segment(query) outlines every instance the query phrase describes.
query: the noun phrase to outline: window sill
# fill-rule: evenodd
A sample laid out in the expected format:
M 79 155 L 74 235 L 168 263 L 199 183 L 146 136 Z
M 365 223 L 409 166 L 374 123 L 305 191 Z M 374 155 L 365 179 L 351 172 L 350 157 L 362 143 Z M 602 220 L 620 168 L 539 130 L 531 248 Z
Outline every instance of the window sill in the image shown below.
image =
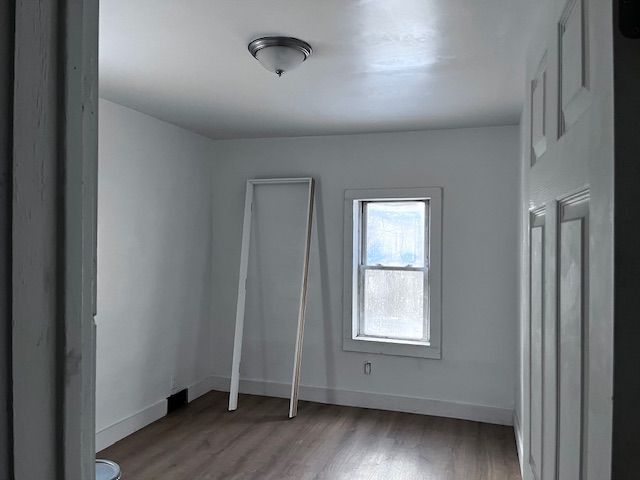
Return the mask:
M 427 342 L 393 339 L 389 339 L 374 337 L 358 337 L 354 338 L 345 338 L 343 342 L 343 350 L 376 354 L 437 359 L 441 359 L 441 353 L 440 349 L 434 348 Z

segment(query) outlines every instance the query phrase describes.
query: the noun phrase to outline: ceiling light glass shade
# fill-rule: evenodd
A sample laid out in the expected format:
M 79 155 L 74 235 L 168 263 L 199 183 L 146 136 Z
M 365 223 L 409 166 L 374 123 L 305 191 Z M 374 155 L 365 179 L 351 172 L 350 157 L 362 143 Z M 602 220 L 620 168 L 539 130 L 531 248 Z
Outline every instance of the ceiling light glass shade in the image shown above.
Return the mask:
M 266 69 L 271 72 L 275 73 L 279 76 L 295 68 L 304 62 L 308 58 L 312 51 L 311 46 L 307 43 L 301 40 L 289 37 L 264 37 L 251 42 L 248 47 L 251 53 L 262 65 Z
M 293 69 L 302 63 L 306 58 L 302 52 L 288 47 L 274 46 L 273 47 L 263 48 L 256 53 L 255 58 L 262 64 L 264 68 L 279 75 L 280 75 Z

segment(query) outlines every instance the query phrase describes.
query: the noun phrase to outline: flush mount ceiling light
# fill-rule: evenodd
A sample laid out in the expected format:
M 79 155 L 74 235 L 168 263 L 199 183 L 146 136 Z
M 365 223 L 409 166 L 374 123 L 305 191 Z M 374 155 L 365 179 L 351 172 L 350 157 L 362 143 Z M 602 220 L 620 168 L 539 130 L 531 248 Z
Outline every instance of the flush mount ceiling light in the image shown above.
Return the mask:
M 274 36 L 276 37 L 264 37 L 253 40 L 248 46 L 250 52 L 262 65 L 267 70 L 275 73 L 279 76 L 295 68 L 304 62 L 312 54 L 312 48 L 308 43 L 296 38 Z

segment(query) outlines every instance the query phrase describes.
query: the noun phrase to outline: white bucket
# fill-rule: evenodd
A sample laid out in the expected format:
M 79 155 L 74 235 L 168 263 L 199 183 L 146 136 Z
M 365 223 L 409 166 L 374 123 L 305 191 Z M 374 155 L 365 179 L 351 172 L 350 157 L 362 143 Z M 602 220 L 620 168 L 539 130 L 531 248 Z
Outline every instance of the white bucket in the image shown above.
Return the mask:
M 114 462 L 107 460 L 96 459 L 95 463 L 96 475 L 96 480 L 121 480 L 121 474 L 120 467 Z

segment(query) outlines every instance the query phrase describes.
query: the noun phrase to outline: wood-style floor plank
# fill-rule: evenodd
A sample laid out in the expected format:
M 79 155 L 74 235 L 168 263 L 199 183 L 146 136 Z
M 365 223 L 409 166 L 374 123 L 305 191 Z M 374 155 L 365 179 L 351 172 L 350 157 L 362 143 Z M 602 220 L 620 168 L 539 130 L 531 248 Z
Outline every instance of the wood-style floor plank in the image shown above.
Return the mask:
M 467 421 L 402 413 L 301 402 L 298 416 L 291 420 L 287 418 L 289 400 L 241 394 L 238 411 L 227 412 L 227 393 L 211 392 L 179 410 L 124 439 L 99 453 L 98 457 L 113 460 L 121 465 L 124 480 L 200 480 L 211 479 L 240 480 L 252 479 L 285 480 L 520 480 L 513 428 Z

